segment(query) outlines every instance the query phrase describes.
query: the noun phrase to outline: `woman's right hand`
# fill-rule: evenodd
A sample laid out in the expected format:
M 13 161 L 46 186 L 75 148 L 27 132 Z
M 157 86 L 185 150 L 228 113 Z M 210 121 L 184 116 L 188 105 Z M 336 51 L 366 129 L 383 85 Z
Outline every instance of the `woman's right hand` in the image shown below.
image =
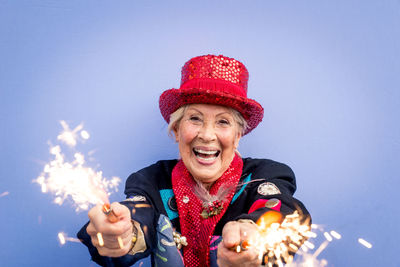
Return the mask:
M 133 226 L 131 222 L 131 214 L 129 209 L 125 206 L 115 201 L 111 206 L 114 213 L 118 218 L 118 222 L 110 222 L 102 210 L 102 205 L 97 205 L 90 210 L 88 214 L 90 221 L 87 227 L 86 232 L 90 235 L 92 244 L 96 247 L 101 256 L 118 257 L 126 255 L 132 247 L 132 240 Z M 98 233 L 101 233 L 104 244 L 99 243 Z

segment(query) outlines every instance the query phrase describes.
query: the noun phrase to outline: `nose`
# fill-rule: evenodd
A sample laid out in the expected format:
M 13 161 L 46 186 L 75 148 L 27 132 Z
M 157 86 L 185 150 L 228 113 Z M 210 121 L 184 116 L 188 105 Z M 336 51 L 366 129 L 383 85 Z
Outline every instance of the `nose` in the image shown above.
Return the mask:
M 212 124 L 213 123 L 205 122 L 199 130 L 198 137 L 205 142 L 210 142 L 216 140 L 216 135 L 214 127 Z

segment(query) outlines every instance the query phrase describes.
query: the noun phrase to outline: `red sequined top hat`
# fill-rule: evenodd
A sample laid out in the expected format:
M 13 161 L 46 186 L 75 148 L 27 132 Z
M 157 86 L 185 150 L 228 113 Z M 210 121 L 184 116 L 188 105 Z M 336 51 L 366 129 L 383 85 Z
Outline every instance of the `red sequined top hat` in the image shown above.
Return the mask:
M 244 134 L 248 133 L 252 130 L 262 121 L 263 115 L 263 109 L 261 105 L 254 100 L 247 98 L 247 84 L 249 75 L 245 66 L 240 62 L 234 59 L 223 56 L 205 55 L 190 59 L 182 68 L 182 77 L 180 89 L 171 89 L 164 91 L 159 100 L 159 106 L 163 117 L 169 124 L 170 115 L 180 107 L 184 105 L 197 103 L 212 104 L 227 106 L 239 111 L 247 122 L 248 126 Z

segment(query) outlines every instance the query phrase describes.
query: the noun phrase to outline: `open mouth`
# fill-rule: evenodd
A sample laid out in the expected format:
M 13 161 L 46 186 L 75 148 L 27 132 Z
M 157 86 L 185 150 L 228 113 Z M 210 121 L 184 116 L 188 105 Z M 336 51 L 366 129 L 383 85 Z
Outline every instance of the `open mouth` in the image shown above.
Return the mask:
M 195 148 L 193 148 L 193 151 L 196 157 L 200 158 L 201 160 L 210 161 L 214 160 L 215 159 L 219 156 L 220 152 L 219 150 L 206 150 Z

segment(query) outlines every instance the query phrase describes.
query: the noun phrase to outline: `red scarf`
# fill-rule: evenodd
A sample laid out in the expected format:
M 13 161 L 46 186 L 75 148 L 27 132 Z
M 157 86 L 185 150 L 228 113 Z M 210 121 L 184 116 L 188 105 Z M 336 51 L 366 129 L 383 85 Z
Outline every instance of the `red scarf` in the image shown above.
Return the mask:
M 225 199 L 222 199 L 222 210 L 217 214 L 204 219 L 201 215 L 203 208 L 203 203 L 195 194 L 193 189 L 196 183 L 181 159 L 172 171 L 172 184 L 178 208 L 181 230 L 181 234 L 187 238 L 188 245 L 183 248 L 185 266 L 209 266 L 209 248 L 210 240 L 213 234 L 216 225 L 224 214 L 230 203 L 234 195 L 238 183 L 242 173 L 243 161 L 236 153 L 229 167 L 223 174 L 211 187 L 209 191 L 211 195 L 215 195 L 222 186 L 232 188 L 226 195 Z

